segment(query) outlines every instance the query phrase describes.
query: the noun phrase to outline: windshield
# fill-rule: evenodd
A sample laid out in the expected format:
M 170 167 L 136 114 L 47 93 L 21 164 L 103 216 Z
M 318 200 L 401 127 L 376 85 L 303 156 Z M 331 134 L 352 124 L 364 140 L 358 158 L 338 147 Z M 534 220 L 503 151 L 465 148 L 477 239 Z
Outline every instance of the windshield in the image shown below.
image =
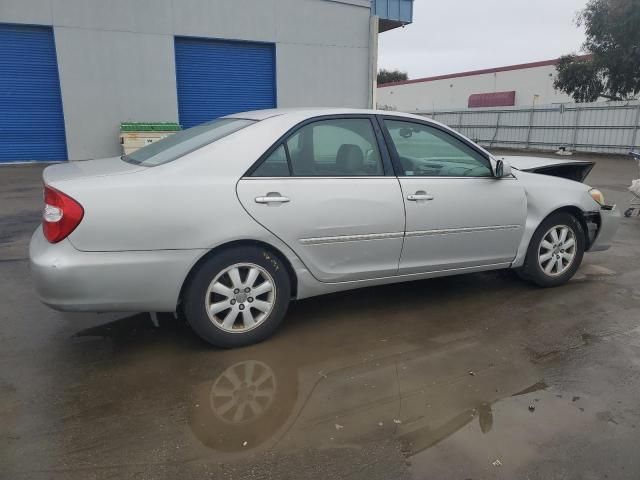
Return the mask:
M 257 121 L 244 119 L 222 118 L 193 127 L 168 136 L 121 158 L 126 162 L 139 165 L 152 167 L 173 161 L 189 153 L 229 135 Z

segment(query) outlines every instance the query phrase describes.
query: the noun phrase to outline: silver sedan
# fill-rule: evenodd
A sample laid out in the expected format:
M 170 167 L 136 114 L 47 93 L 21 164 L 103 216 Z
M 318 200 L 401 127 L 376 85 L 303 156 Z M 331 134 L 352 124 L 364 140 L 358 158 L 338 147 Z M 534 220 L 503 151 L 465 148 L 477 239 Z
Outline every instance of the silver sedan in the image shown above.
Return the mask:
M 37 291 L 44 304 L 65 311 L 123 311 L 180 312 L 203 339 L 218 347 L 236 347 L 264 340 L 277 329 L 291 300 L 374 285 L 511 267 L 532 284 L 547 287 L 565 284 L 578 269 L 585 251 L 608 249 L 619 222 L 619 211 L 605 203 L 601 193 L 581 183 L 594 164 L 522 157 L 498 158 L 446 126 L 419 116 L 369 110 L 309 109 L 305 110 L 269 110 L 236 114 L 177 133 L 127 156 L 54 165 L 44 170 L 44 223 L 33 235 L 29 251 Z

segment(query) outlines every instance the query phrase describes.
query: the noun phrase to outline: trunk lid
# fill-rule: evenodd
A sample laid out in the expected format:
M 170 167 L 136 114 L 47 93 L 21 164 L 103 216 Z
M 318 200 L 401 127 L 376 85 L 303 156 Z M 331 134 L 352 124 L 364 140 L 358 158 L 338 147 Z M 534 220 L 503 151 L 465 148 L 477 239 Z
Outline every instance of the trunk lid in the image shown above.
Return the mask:
M 71 161 L 67 163 L 53 165 L 46 168 L 43 173 L 44 184 L 55 184 L 65 181 L 91 177 L 97 177 L 117 175 L 132 173 L 149 168 L 138 165 L 131 164 L 124 161 L 119 157 L 111 157 L 111 158 L 77 161 Z
M 548 175 L 564 178 L 580 182 L 584 181 L 596 163 L 591 161 L 557 159 L 541 157 L 517 156 L 502 156 L 498 158 L 508 161 L 511 166 L 517 170 Z

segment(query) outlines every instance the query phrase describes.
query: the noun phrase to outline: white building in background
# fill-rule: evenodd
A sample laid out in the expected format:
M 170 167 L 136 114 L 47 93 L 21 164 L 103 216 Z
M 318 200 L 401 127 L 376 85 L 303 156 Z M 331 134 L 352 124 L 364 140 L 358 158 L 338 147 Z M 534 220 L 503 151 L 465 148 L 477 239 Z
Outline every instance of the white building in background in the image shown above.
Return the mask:
M 553 84 L 556 77 L 556 67 L 559 59 L 550 60 L 423 78 L 377 86 L 377 104 L 379 108 L 403 111 L 426 111 L 483 107 L 542 105 L 573 102 L 571 97 L 554 89 Z

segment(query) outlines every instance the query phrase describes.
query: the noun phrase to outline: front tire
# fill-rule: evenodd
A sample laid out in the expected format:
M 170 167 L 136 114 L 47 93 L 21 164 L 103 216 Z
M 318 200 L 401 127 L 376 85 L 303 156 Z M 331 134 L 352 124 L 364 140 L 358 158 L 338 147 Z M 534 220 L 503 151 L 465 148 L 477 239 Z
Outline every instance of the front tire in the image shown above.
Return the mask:
M 576 217 L 568 213 L 560 212 L 551 215 L 540 224 L 530 241 L 524 265 L 518 273 L 524 279 L 541 287 L 555 287 L 566 283 L 571 279 L 581 264 L 585 249 L 585 235 L 583 227 Z
M 262 341 L 273 334 L 286 314 L 291 294 L 290 280 L 285 267 L 281 260 L 269 250 L 257 246 L 230 248 L 210 257 L 201 264 L 189 282 L 184 295 L 184 312 L 187 320 L 195 332 L 208 343 L 221 348 L 231 348 L 249 345 Z

